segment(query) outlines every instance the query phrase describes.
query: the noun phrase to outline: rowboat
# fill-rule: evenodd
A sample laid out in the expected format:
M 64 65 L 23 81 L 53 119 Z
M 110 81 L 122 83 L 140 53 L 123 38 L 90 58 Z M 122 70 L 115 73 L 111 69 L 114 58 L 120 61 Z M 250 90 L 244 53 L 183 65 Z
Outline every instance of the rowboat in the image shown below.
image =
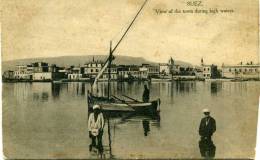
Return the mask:
M 113 97 L 108 100 L 106 97 L 88 96 L 88 107 L 89 111 L 92 111 L 92 108 L 94 104 L 99 104 L 103 112 L 134 112 L 148 114 L 155 114 L 159 112 L 160 110 L 160 99 L 155 100 L 147 102 L 133 101 L 135 100 L 129 101 L 119 100 L 121 99 L 117 98 Z

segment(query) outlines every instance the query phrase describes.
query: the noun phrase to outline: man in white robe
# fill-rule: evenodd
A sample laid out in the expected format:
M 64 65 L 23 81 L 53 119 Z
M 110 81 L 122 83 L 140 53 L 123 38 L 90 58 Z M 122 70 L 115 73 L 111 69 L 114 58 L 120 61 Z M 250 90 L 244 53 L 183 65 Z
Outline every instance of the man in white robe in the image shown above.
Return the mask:
M 88 125 L 89 135 L 92 140 L 92 142 L 89 149 L 92 150 L 92 147 L 96 147 L 101 153 L 103 149 L 102 142 L 103 131 L 105 123 L 104 122 L 104 118 L 99 105 L 94 105 L 93 108 L 93 114 L 92 112 L 89 116 Z M 96 143 L 96 138 L 98 142 L 98 144 L 96 144 Z

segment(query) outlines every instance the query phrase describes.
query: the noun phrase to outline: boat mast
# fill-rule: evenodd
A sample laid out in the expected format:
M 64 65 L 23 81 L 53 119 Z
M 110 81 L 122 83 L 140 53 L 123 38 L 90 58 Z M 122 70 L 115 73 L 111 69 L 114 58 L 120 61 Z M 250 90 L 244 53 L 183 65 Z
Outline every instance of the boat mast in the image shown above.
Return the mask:
M 127 33 L 128 31 L 131 27 L 141 11 L 147 2 L 149 0 L 145 0 L 145 1 L 137 13 L 134 18 L 131 22 L 130 24 L 122 36 L 113 49 L 112 48 L 112 43 L 110 40 L 110 49 L 108 61 L 109 65 L 108 63 L 108 100 L 110 97 L 110 87 L 111 71 L 111 65 L 113 58 L 114 60 L 113 53 L 121 42 Z
M 111 72 L 111 64 L 113 59 L 112 56 L 112 41 L 110 41 L 110 48 L 108 62 L 108 101 L 110 98 L 110 86 Z

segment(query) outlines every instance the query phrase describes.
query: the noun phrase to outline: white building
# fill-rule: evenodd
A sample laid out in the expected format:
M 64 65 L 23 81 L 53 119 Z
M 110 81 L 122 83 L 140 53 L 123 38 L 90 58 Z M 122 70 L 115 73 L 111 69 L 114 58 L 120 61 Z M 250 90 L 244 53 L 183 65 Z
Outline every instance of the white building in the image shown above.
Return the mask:
M 165 63 L 160 63 L 159 66 L 159 73 L 164 75 L 168 75 L 170 73 L 170 69 L 169 64 Z
M 85 64 L 84 67 L 84 74 L 90 78 L 95 78 L 99 72 L 102 68 L 104 64 L 104 62 L 100 61 L 95 61 L 93 57 L 93 61 L 90 62 Z
M 86 77 L 91 78 L 95 78 L 101 70 L 105 64 L 103 63 L 105 62 L 99 61 L 95 61 L 93 57 L 93 61 L 90 62 L 85 64 L 84 67 L 84 75 L 86 75 Z M 110 77 L 113 81 L 113 79 L 117 79 L 117 67 L 113 64 L 111 64 L 110 71 Z M 106 68 L 104 72 L 99 79 L 102 80 L 107 80 L 108 78 L 108 68 Z
M 32 79 L 32 73 L 29 69 L 29 71 L 27 71 L 27 65 L 18 65 L 17 64 L 16 69 L 14 72 L 14 78 L 17 79 L 29 80 Z
M 38 80 L 41 81 L 48 81 L 52 80 L 52 74 L 53 76 L 52 72 L 36 72 L 32 74 L 32 79 L 38 81 Z
M 148 71 L 148 75 L 151 76 L 158 76 L 159 74 L 159 65 L 149 65 L 148 67 L 147 65 Z
M 216 78 L 218 77 L 218 70 L 216 65 L 212 64 L 213 65 L 208 65 L 204 64 L 203 57 L 201 60 L 201 68 L 203 76 L 205 79 Z
M 147 79 L 148 77 L 148 68 L 145 66 L 143 66 L 139 68 L 139 79 Z
M 162 75 L 167 75 L 171 74 L 175 75 L 179 73 L 180 73 L 180 66 L 175 64 L 174 59 L 173 61 L 172 56 L 169 61 L 167 62 L 169 63 L 160 63 L 159 66 L 159 73 Z
M 68 74 L 68 80 L 78 80 L 82 78 L 81 68 L 79 67 L 75 67 L 71 68 L 70 74 L 69 72 Z
M 112 80 L 116 80 L 118 77 L 117 73 L 117 69 L 116 65 L 112 64 L 110 68 L 110 79 Z M 104 80 L 107 80 L 108 78 L 108 68 L 106 68 L 101 78 Z
M 204 62 L 203 57 L 201 60 L 201 68 L 200 68 L 202 71 L 203 78 L 208 79 L 212 78 L 211 77 L 211 65 L 205 65 Z
M 203 65 L 202 68 L 202 73 L 204 78 L 207 79 L 211 78 L 211 65 Z
M 244 64 L 234 65 L 222 65 L 222 77 L 225 78 L 231 78 L 248 79 L 259 79 L 260 69 L 260 65 L 258 64 L 254 64 L 250 63 L 252 64 L 242 65 Z
M 68 75 L 68 79 L 71 80 L 78 80 L 82 78 L 82 74 L 71 73 L 69 74 Z

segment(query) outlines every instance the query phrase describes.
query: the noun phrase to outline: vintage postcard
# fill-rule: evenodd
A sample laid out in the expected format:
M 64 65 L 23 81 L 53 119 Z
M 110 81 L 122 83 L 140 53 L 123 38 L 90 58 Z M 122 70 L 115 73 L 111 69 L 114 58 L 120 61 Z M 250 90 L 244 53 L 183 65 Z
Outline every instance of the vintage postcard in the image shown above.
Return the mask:
M 260 87 L 259 38 L 259 0 L 92 0 L 2 0 L 2 41 L 2 91 L 3 153 L 6 159 L 254 159 L 255 155 Z

